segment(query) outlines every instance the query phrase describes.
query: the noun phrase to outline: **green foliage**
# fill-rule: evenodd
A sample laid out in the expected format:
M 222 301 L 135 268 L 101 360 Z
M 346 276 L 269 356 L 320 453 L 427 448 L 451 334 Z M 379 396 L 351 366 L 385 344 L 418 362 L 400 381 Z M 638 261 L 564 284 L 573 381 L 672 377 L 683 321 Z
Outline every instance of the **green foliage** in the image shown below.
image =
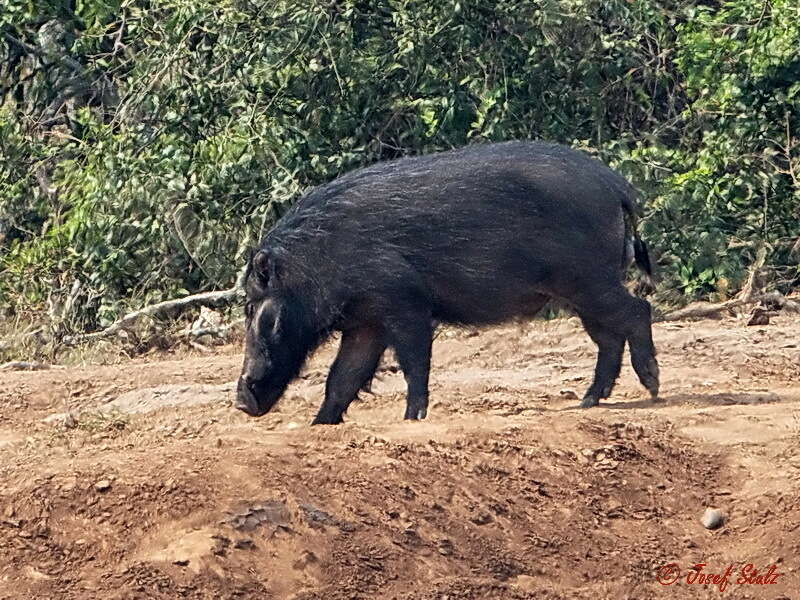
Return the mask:
M 787 240 L 800 234 L 797 224 L 797 158 L 800 16 L 792 1 L 731 0 L 715 6 L 675 0 L 472 0 L 325 0 L 202 0 L 50 1 L 12 0 L 0 17 L 0 301 L 31 311 L 62 302 L 79 281 L 75 323 L 90 329 L 114 319 L 125 306 L 231 284 L 247 250 L 304 190 L 366 163 L 489 140 L 532 138 L 570 143 L 596 153 L 626 174 L 648 198 L 645 236 L 661 256 L 664 289 L 695 297 L 723 291 L 741 276 L 759 243 L 771 244 L 773 265 L 792 265 Z
M 797 154 L 797 135 L 800 130 L 800 65 L 800 5 L 793 1 L 756 2 L 749 0 L 735 0 L 715 9 L 703 5 L 687 10 L 687 20 L 677 28 L 674 61 L 690 103 L 682 113 L 680 138 L 671 144 L 661 143 L 635 149 L 629 158 L 638 170 L 634 179 L 652 181 L 656 195 L 651 205 L 647 231 L 651 240 L 677 272 L 677 284 L 688 295 L 706 295 L 732 279 L 740 279 L 758 244 L 764 243 L 775 249 L 771 260 L 778 265 L 790 265 L 789 248 L 800 232 L 798 226 L 800 190 L 796 176 L 800 163 Z

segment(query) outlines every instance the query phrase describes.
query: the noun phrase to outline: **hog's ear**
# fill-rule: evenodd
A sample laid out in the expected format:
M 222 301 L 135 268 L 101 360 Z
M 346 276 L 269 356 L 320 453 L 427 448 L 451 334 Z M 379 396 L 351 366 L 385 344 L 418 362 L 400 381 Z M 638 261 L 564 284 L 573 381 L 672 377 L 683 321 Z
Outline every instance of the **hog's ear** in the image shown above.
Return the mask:
M 264 286 L 268 285 L 271 287 L 279 285 L 282 272 L 280 256 L 274 252 L 263 250 L 259 250 L 253 257 L 252 261 L 253 271 Z
M 252 271 L 264 286 L 269 282 L 269 264 L 270 260 L 267 252 L 263 250 L 259 250 L 251 259 Z

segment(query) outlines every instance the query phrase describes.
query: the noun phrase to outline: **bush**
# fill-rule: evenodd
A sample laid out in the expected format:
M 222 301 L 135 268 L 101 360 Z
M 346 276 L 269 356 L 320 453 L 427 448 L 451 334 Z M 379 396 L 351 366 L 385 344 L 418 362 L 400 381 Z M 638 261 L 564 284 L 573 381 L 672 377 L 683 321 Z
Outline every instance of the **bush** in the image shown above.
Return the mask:
M 798 235 L 796 137 L 798 129 L 798 8 L 790 1 L 735 0 L 718 4 L 633 0 L 463 1 L 381 0 L 281 0 L 268 4 L 244 0 L 133 0 L 126 2 L 13 2 L 0 19 L 0 145 L 5 159 L 0 168 L 0 303 L 38 312 L 80 290 L 71 321 L 78 328 L 94 328 L 112 321 L 124 308 L 176 295 L 230 285 L 248 249 L 303 191 L 353 168 L 376 161 L 490 140 L 537 138 L 572 144 L 599 155 L 638 185 L 647 201 L 646 237 L 660 256 L 663 296 L 674 301 L 725 292 L 738 283 L 758 244 L 770 244 L 772 261 L 792 283 L 798 276 L 788 243 Z

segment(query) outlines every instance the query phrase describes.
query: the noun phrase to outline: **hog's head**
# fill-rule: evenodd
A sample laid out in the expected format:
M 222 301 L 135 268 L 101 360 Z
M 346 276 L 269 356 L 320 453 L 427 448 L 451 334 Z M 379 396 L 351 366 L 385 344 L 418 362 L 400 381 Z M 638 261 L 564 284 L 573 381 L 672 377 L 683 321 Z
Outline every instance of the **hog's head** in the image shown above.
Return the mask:
M 256 418 L 263 415 L 273 407 L 288 385 L 298 374 L 314 342 L 312 330 L 306 326 L 302 306 L 287 289 L 282 279 L 281 259 L 277 253 L 262 249 L 255 254 L 248 265 L 245 287 L 246 295 L 245 314 L 246 326 L 244 363 L 238 383 L 235 407 Z

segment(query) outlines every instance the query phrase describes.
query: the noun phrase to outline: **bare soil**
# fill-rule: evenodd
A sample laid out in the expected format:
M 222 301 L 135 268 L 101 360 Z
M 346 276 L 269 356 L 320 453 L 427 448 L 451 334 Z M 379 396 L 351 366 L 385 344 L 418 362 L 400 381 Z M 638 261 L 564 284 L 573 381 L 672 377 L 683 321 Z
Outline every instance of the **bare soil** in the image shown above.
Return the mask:
M 186 353 L 136 359 L 121 364 L 0 374 L 0 599 L 352 599 L 393 598 L 408 600 L 719 598 L 720 588 L 685 581 L 691 567 L 701 562 L 712 573 L 749 563 L 762 570 L 775 563 L 779 576 L 773 585 L 729 584 L 723 595 L 729 598 L 800 599 L 800 319 L 783 316 L 762 327 L 747 327 L 742 319 L 656 325 L 655 333 L 662 373 L 662 401 L 650 403 L 627 362 L 613 397 L 588 412 L 576 408 L 593 370 L 595 349 L 575 319 L 514 325 L 482 331 L 446 330 L 435 340 L 429 418 L 421 422 L 403 422 L 404 380 L 388 359 L 369 394 L 354 403 L 343 426 L 308 427 L 321 399 L 335 343 L 321 348 L 272 414 L 254 420 L 231 408 L 230 399 L 241 362 L 240 347 L 221 347 L 212 354 Z M 699 520 L 707 507 L 720 508 L 727 518 L 721 528 L 707 531 Z M 658 583 L 659 568 L 677 562 L 682 578 L 670 587 Z

